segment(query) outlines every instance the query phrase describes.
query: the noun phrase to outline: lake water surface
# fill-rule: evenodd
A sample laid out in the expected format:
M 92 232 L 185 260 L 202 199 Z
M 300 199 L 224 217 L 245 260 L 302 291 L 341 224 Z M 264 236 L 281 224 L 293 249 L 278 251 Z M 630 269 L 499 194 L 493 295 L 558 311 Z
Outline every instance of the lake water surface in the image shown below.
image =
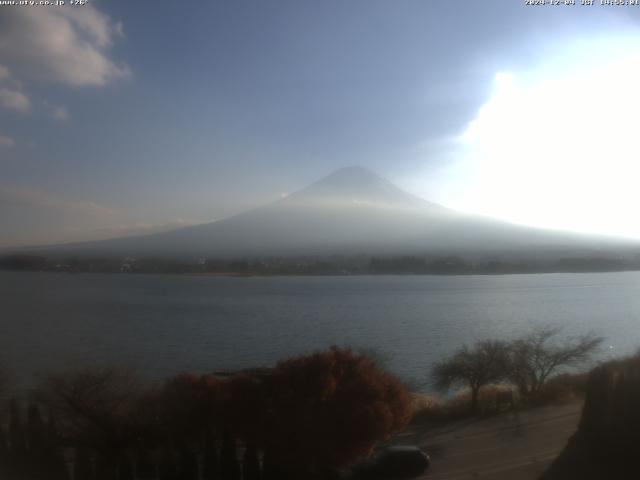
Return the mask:
M 134 366 L 153 378 L 181 371 L 207 371 L 269 365 L 285 357 L 328 347 L 333 344 L 377 349 L 390 357 L 390 368 L 402 377 L 425 381 L 429 366 L 464 343 L 486 338 L 508 338 L 529 331 L 534 325 L 563 325 L 567 336 L 594 331 L 607 337 L 602 357 L 616 356 L 633 352 L 640 347 L 640 272 L 581 274 L 554 274 L 487 276 L 404 276 L 272 277 L 233 278 L 155 275 L 68 274 L 0 272 L 0 358 L 19 384 L 33 383 L 44 372 L 90 363 L 105 363 Z

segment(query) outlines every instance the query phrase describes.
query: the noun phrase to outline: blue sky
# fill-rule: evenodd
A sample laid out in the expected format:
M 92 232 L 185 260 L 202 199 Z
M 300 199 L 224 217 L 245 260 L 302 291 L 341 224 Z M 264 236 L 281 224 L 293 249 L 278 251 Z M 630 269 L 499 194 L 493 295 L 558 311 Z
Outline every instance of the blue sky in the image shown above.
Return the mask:
M 304 0 L 181 2 L 90 0 L 87 6 L 0 7 L 0 246 L 20 245 L 90 239 L 150 231 L 218 219 L 276 199 L 345 165 L 365 165 L 414 193 L 459 208 L 488 205 L 477 213 L 502 215 L 495 203 L 478 201 L 484 189 L 478 177 L 468 178 L 474 167 L 460 162 L 459 140 L 496 94 L 496 80 L 503 71 L 531 81 L 519 91 L 529 92 L 534 78 L 549 76 L 567 54 L 574 59 L 583 42 L 612 39 L 612 49 L 621 43 L 635 46 L 639 7 L 565 6 L 526 7 L 522 1 L 308 1 Z M 617 234 L 630 234 L 613 225 L 594 224 L 574 228 Z M 550 216 L 539 210 L 537 216 L 501 216 L 523 224 Z M 564 217 L 558 217 L 552 227 L 562 227 Z M 623 31 L 627 40 L 616 38 Z

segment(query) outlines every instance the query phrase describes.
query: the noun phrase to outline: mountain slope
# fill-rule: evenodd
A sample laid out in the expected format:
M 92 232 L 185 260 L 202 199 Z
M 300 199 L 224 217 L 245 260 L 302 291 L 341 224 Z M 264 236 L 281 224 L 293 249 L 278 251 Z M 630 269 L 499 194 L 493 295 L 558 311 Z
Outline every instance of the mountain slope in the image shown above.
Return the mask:
M 214 257 L 284 255 L 373 254 L 467 254 L 511 253 L 515 255 L 549 253 L 562 254 L 579 251 L 596 251 L 603 248 L 620 247 L 623 243 L 518 226 L 475 216 L 461 214 L 414 196 L 364 168 L 348 167 L 337 171 L 313 184 L 271 204 L 216 222 L 183 228 L 158 234 L 50 247 L 39 251 L 80 255 L 158 256 L 185 257 L 205 256 Z

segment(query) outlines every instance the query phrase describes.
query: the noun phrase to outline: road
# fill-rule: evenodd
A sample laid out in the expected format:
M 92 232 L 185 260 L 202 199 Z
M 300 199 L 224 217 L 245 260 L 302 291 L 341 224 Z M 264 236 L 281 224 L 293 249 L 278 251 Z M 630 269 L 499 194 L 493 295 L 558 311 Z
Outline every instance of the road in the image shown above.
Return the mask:
M 419 445 L 431 455 L 432 465 L 428 473 L 421 477 L 426 480 L 457 480 L 477 478 L 495 480 L 530 480 L 537 479 L 564 447 L 568 439 L 576 430 L 580 415 L 582 403 L 577 402 L 561 406 L 543 407 L 520 412 L 509 412 L 486 419 L 462 422 L 437 429 L 428 430 L 418 427 L 411 427 L 395 438 L 392 443 Z

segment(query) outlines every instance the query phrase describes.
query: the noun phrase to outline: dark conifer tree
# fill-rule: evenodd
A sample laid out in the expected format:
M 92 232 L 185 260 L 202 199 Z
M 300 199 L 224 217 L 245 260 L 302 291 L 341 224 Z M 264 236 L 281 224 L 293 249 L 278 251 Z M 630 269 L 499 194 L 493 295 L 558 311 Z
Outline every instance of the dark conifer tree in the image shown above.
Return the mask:
M 222 480 L 240 480 L 240 472 L 239 463 L 237 459 L 237 453 L 235 440 L 228 430 L 224 430 L 220 464 L 221 466 L 221 476 Z
M 254 443 L 249 443 L 246 448 L 243 457 L 243 480 L 260 480 L 260 467 L 258 455 L 258 449 Z
M 9 452 L 7 440 L 7 436 L 1 424 L 0 427 L 0 478 L 9 478 Z
M 218 452 L 214 435 L 208 428 L 205 433 L 203 463 L 203 470 L 202 474 L 203 480 L 216 480 L 220 479 L 220 469 Z
M 29 404 L 27 411 L 26 442 L 27 447 L 26 462 L 26 470 L 30 476 L 29 478 L 38 479 L 45 479 L 49 478 L 50 470 L 52 468 L 47 439 L 46 427 L 41 415 L 38 406 L 34 404 Z
M 56 426 L 55 419 L 50 412 L 48 419 L 46 431 L 46 450 L 44 463 L 49 473 L 47 479 L 48 480 L 69 480 L 69 473 L 65 458 L 61 450 L 60 439 Z
M 272 459 L 272 456 L 267 453 L 265 453 L 263 457 L 262 468 L 262 480 L 282 480 L 283 474 Z
M 46 436 L 46 444 L 47 448 L 56 447 L 59 445 L 59 436 L 56 425 L 55 418 L 50 411 L 47 419 Z
M 118 464 L 117 460 L 112 457 L 113 456 L 108 456 L 103 453 L 99 453 L 96 458 L 96 480 L 117 480 Z
M 199 480 L 198 464 L 198 460 L 196 455 L 192 449 L 186 446 L 181 449 L 180 456 L 180 463 L 179 467 L 181 480 Z
M 25 441 L 26 439 L 19 406 L 16 400 L 12 399 L 10 403 L 9 414 L 8 450 L 9 450 L 8 462 L 9 478 L 22 478 L 28 475 L 29 465 Z
M 0 424 L 0 458 L 5 458 L 5 456 L 9 454 L 8 453 L 9 449 L 8 450 L 7 436 L 2 424 Z
M 30 404 L 28 408 L 27 427 L 27 442 L 29 450 L 32 455 L 40 456 L 45 452 L 47 445 L 47 440 L 46 427 L 42 418 L 39 407 L 34 404 Z
M 135 480 L 133 464 L 130 457 L 125 452 L 120 458 L 118 464 L 118 480 Z
M 156 476 L 156 470 L 154 462 L 151 457 L 150 453 L 147 449 L 143 447 L 139 447 L 136 452 L 136 475 L 139 480 L 155 480 Z
M 18 460 L 18 457 L 23 457 L 26 451 L 25 438 L 25 434 L 21 418 L 19 406 L 16 400 L 12 398 L 10 405 L 9 434 L 10 451 L 13 458 Z
M 180 480 L 178 468 L 174 452 L 170 448 L 166 447 L 162 450 L 159 466 L 159 480 Z
M 92 466 L 90 453 L 88 449 L 84 447 L 76 447 L 74 451 L 74 455 L 73 468 L 74 475 L 73 476 L 74 480 L 92 480 L 93 476 L 93 470 Z
M 55 448 L 47 454 L 48 473 L 46 479 L 47 480 L 69 480 L 70 476 L 67 464 L 63 454 L 60 448 Z

